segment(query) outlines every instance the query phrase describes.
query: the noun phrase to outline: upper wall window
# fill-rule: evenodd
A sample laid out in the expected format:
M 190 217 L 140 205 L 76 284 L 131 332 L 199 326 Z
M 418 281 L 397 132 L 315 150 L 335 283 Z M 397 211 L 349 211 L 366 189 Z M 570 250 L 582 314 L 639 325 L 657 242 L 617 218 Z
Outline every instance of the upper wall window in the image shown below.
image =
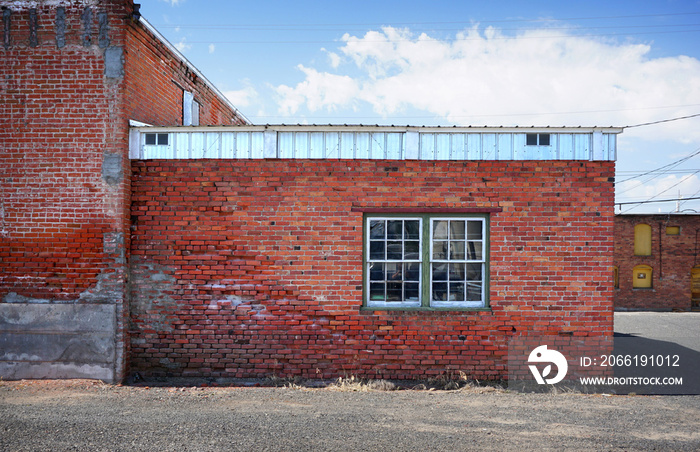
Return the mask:
M 550 134 L 545 134 L 533 133 L 531 134 L 526 134 L 526 145 L 531 146 L 550 146 Z
M 408 217 L 376 216 L 366 216 L 365 269 L 365 303 L 371 307 L 478 308 L 487 306 L 487 279 L 488 269 L 487 246 L 487 217 L 464 217 L 417 215 Z
M 169 135 L 166 133 L 145 133 L 145 145 L 162 145 L 167 146 L 169 143 Z
M 671 235 L 676 236 L 680 235 L 680 227 L 678 226 L 667 226 L 666 229 L 666 235 Z
M 200 105 L 194 98 L 194 94 L 188 91 L 184 91 L 183 96 L 183 126 L 199 126 L 199 109 Z
M 652 230 L 650 225 L 644 224 L 635 225 L 634 232 L 634 254 L 640 256 L 648 256 L 652 254 Z

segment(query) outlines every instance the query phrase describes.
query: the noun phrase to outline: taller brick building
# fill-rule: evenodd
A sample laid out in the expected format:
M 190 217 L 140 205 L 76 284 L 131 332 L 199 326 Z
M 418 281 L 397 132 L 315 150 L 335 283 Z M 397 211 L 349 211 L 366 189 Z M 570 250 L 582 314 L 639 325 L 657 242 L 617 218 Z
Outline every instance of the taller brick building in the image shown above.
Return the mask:
M 130 0 L 35 1 L 2 0 L 0 60 L 0 375 L 6 378 L 45 377 L 91 377 L 114 382 L 123 379 L 128 357 L 128 255 L 130 236 L 131 169 L 128 156 L 129 121 L 156 125 L 243 124 L 247 121 L 203 75 L 141 18 L 137 7 Z

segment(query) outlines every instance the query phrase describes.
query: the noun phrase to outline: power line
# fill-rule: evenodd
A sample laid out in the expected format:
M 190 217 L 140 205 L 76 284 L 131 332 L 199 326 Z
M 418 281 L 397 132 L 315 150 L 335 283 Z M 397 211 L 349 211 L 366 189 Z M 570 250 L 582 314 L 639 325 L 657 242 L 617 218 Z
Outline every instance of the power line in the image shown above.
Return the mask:
M 676 121 L 681 120 L 688 119 L 696 117 L 700 117 L 700 113 L 696 114 L 690 115 L 687 116 L 679 117 L 651 122 L 633 125 L 630 125 L 624 127 L 626 128 L 630 128 L 646 126 Z
M 650 200 L 634 202 L 617 202 L 614 204 L 619 206 L 626 205 L 631 205 L 633 204 L 638 205 L 654 203 L 674 202 L 681 201 L 698 200 L 700 197 L 690 197 L 688 198 L 665 199 L 663 200 Z

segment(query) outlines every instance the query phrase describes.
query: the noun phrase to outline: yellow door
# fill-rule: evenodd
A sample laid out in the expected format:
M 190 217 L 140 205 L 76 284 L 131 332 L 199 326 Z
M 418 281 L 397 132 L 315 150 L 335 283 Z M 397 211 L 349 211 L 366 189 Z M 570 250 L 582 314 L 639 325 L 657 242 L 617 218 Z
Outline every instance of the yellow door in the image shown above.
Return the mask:
M 652 288 L 652 267 L 645 265 L 639 265 L 634 267 L 633 272 L 633 288 Z

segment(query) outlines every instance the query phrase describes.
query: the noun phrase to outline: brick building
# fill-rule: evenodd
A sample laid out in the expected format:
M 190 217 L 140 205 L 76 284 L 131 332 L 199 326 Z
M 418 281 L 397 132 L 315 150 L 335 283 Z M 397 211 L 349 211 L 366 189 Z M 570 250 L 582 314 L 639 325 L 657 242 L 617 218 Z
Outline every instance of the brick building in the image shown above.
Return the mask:
M 525 335 L 612 337 L 613 179 L 617 128 L 429 128 L 362 126 L 251 126 L 210 83 L 144 21 L 129 1 L 3 2 L 4 46 L 0 50 L 2 205 L 0 212 L 0 373 L 4 378 L 89 377 L 119 382 L 129 371 L 154 376 L 259 377 L 269 375 L 326 378 L 351 373 L 365 377 L 420 378 L 461 371 L 480 379 L 505 378 L 508 340 Z
M 615 215 L 615 243 L 614 266 L 615 292 L 614 305 L 617 310 L 700 310 L 700 262 L 699 255 L 700 214 L 661 214 L 655 215 L 643 214 L 641 215 Z
M 128 353 L 128 300 L 127 296 L 130 225 L 131 170 L 128 156 L 129 120 L 158 125 L 217 124 L 243 124 L 247 122 L 210 82 L 143 19 L 130 1 L 2 1 L 2 44 L 0 48 L 0 270 L 0 376 L 7 378 L 42 377 L 93 377 L 115 382 L 124 377 Z

